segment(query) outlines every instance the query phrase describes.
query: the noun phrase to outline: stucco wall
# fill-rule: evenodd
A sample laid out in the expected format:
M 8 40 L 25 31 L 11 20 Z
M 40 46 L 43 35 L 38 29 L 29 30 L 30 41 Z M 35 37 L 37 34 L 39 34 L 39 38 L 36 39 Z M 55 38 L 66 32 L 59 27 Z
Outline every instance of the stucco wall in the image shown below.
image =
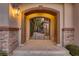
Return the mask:
M 9 10 L 8 11 L 8 7 L 9 9 L 8 4 L 4 3 L 6 4 L 3 3 L 1 4 L 0 5 L 0 26 L 8 26 L 9 25 L 8 22 L 8 12 Z
M 74 12 L 73 15 L 74 27 L 75 28 L 74 37 L 75 44 L 79 45 L 79 4 L 74 4 L 73 7 L 74 8 L 73 11 Z
M 66 3 L 65 5 L 64 3 L 64 20 L 65 18 L 64 23 L 64 28 L 73 28 L 73 19 L 72 21 L 73 17 L 73 8 L 72 4 L 70 4 Z
M 9 26 L 12 27 L 18 27 L 18 22 L 16 13 L 16 9 L 11 6 L 13 5 L 9 4 Z

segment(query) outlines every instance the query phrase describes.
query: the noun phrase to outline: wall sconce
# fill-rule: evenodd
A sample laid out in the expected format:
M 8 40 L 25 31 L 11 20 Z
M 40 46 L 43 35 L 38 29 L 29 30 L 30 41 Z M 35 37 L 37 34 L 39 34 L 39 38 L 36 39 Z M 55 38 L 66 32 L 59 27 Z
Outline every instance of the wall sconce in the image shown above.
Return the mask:
M 16 12 L 17 17 L 20 13 L 20 8 L 17 8 L 16 11 Z

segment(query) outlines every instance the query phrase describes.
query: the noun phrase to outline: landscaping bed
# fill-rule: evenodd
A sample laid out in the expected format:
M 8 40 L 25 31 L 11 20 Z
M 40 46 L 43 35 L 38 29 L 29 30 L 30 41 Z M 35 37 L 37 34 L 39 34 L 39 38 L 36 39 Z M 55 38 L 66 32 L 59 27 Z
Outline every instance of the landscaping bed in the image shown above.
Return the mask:
M 0 51 L 0 56 L 7 56 L 7 53 L 4 51 Z
M 79 46 L 73 45 L 66 45 L 66 49 L 68 49 L 71 55 L 74 56 L 79 56 Z

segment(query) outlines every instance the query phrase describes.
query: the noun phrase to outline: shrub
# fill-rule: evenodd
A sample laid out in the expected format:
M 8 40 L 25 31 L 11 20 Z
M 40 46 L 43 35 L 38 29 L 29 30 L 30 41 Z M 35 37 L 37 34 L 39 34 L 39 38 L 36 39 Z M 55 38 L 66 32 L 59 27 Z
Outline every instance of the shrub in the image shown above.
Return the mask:
M 7 53 L 4 51 L 0 51 L 0 56 L 7 56 Z
M 75 45 L 66 45 L 66 49 L 68 49 L 71 55 L 74 56 L 79 56 L 79 47 Z

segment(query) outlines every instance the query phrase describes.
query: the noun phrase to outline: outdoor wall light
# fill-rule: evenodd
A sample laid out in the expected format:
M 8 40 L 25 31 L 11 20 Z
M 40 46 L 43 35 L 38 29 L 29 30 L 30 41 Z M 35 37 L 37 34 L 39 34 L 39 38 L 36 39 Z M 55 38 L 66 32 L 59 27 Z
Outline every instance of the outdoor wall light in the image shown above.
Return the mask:
M 20 13 L 20 8 L 17 8 L 16 11 L 16 12 L 17 17 Z

